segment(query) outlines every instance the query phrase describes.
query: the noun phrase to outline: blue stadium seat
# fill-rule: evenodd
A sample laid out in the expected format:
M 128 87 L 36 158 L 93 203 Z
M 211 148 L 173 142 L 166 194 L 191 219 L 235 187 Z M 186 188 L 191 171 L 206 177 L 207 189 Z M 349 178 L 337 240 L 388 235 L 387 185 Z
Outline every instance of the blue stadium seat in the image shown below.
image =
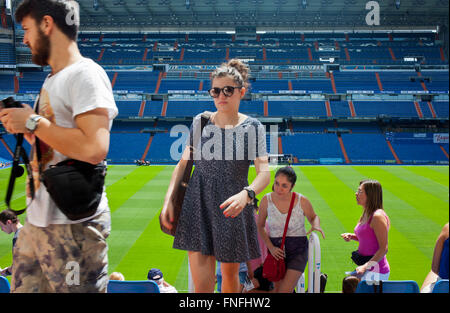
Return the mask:
M 293 116 L 324 117 L 327 115 L 325 103 L 324 101 L 268 101 L 268 110 L 269 116 Z
M 107 157 L 113 159 L 115 163 L 131 163 L 135 160 L 141 158 L 145 150 L 149 140 L 151 134 L 145 133 L 135 132 L 125 133 L 121 133 L 111 132 L 111 138 L 110 149 Z M 144 128 L 141 124 L 138 125 Z
M 282 136 L 282 143 L 283 153 L 288 154 L 292 154 L 299 159 L 313 159 L 318 160 L 322 158 L 331 158 L 338 159 L 344 157 L 340 148 L 338 138 L 335 134 L 327 133 L 329 134 L 303 133 L 305 134 L 299 133 L 289 136 Z
M 378 287 L 380 286 L 376 285 L 370 285 L 365 281 L 361 281 L 357 286 L 355 293 L 375 293 L 379 291 Z
M 124 281 L 110 280 L 107 289 L 107 293 L 160 293 L 159 287 L 156 282 L 148 280 L 142 281 Z
M 137 117 L 139 113 L 141 102 L 139 101 L 116 101 L 116 104 L 118 108 L 119 112 L 118 118 L 124 118 L 133 117 L 131 116 Z
M 0 90 L 1 92 L 10 93 L 14 92 L 14 75 L 8 74 L 1 74 L 0 77 Z M 0 58 L 1 60 L 1 56 Z
M 419 293 L 420 291 L 417 282 L 411 280 L 397 281 L 393 281 L 385 280 L 387 281 L 382 281 L 377 285 L 369 284 L 365 281 L 360 282 L 357 287 L 356 293 Z
M 419 293 L 420 291 L 417 282 L 410 280 L 406 280 L 404 281 L 382 281 L 382 293 Z
M 0 276 L 0 293 L 10 293 L 10 284 L 7 278 Z
M 434 101 L 433 104 L 434 108 L 436 112 L 437 117 L 449 118 L 449 102 L 447 101 Z
M 432 293 L 449 293 L 449 281 L 448 279 L 444 279 L 437 282 L 436 283 L 433 289 Z
M 212 111 L 216 111 L 213 101 L 210 100 L 206 101 L 168 101 L 166 116 L 170 117 L 179 116 L 188 116 L 192 117 L 206 110 Z
M 5 142 L 8 147 L 8 148 L 14 152 L 14 151 L 16 144 L 16 140 L 14 136 L 10 134 L 5 134 L 7 135 L 2 135 L 4 142 L 0 142 L 0 158 L 3 158 L 7 160 L 11 160 L 12 158 L 7 149 L 4 145 Z M 27 153 L 28 155 L 31 147 L 27 141 L 24 141 L 23 147 L 24 147 Z
M 375 160 L 395 160 L 391 152 L 388 147 L 384 134 L 368 133 L 353 133 L 351 134 L 342 134 L 341 136 L 346 149 L 348 156 L 353 163 L 358 163 L 365 162 L 372 163 L 377 161 Z M 370 149 L 368 148 L 370 145 Z

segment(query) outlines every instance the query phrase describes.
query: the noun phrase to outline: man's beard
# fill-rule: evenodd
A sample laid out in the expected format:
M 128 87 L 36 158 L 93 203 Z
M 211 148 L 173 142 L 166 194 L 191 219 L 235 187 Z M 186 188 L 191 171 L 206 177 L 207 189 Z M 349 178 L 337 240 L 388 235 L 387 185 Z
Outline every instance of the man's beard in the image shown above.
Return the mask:
M 43 30 L 38 29 L 38 34 L 39 36 L 37 41 L 36 42 L 35 50 L 35 54 L 32 54 L 32 62 L 40 66 L 44 66 L 48 65 L 48 61 L 50 54 L 50 41 L 48 37 L 41 31 Z

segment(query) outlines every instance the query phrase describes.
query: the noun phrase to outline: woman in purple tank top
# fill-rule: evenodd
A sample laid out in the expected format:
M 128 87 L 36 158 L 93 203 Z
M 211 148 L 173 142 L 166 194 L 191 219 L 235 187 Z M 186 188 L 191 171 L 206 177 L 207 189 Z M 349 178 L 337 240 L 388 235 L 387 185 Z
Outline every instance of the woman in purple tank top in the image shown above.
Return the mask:
M 357 225 L 354 230 L 355 233 L 345 233 L 340 236 L 346 241 L 354 240 L 359 242 L 358 253 L 362 256 L 367 256 L 369 260 L 356 268 L 356 275 L 361 280 L 376 281 L 389 279 L 390 268 L 386 256 L 388 249 L 388 233 L 390 224 L 389 219 L 383 209 L 382 188 L 380 183 L 375 180 L 362 180 L 356 193 L 356 202 L 364 208 L 362 215 Z

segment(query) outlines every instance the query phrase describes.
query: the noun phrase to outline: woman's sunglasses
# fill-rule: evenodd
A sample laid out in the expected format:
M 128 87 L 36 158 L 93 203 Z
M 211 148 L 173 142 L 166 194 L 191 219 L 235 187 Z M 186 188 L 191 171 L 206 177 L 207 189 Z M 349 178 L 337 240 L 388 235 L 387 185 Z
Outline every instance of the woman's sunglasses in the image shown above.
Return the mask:
M 235 89 L 240 89 L 243 87 L 226 86 L 222 88 L 217 87 L 211 88 L 209 91 L 210 96 L 214 98 L 220 97 L 219 96 L 221 91 L 226 97 L 231 97 L 233 94 Z

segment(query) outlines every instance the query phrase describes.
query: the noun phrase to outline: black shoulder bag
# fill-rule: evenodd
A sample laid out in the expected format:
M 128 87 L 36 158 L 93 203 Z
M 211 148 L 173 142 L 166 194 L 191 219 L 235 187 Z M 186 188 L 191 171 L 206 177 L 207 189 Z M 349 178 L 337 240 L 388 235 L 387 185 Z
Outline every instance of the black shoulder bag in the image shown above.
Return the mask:
M 96 211 L 101 201 L 106 173 L 106 166 L 104 162 L 95 165 L 82 161 L 71 159 L 65 160 L 49 167 L 50 168 L 42 172 L 42 161 L 39 137 L 35 136 L 35 147 L 39 168 L 40 180 L 45 186 L 50 196 L 60 210 L 71 220 L 79 220 L 93 215 Z M 26 167 L 31 198 L 34 200 L 35 196 L 34 181 L 32 171 L 28 157 L 22 145 L 25 134 L 16 134 L 17 143 L 13 157 L 13 162 L 5 200 L 8 209 L 11 209 L 10 204 L 16 178 L 23 175 L 24 169 L 19 165 L 21 157 Z M 11 107 L 22 108 L 21 104 L 11 99 L 5 99 L 0 104 L 4 105 L 5 101 Z M 25 212 L 27 208 L 20 210 L 13 210 L 17 216 Z M 40 100 L 38 99 L 35 109 L 35 113 L 39 111 L 39 106 Z
M 95 165 L 89 163 L 73 159 L 68 159 L 51 166 L 46 170 L 42 171 L 40 140 L 36 135 L 35 140 L 35 146 L 39 167 L 40 180 L 45 186 L 50 196 L 58 208 L 71 220 L 78 220 L 92 216 L 96 211 L 101 201 L 106 173 L 106 166 L 105 161 Z M 39 109 L 39 100 L 36 107 L 36 113 Z
M 365 256 L 361 255 L 358 251 L 359 250 L 356 250 L 352 252 L 351 258 L 352 260 L 356 265 L 360 266 L 368 262 L 372 259 L 373 255 Z

